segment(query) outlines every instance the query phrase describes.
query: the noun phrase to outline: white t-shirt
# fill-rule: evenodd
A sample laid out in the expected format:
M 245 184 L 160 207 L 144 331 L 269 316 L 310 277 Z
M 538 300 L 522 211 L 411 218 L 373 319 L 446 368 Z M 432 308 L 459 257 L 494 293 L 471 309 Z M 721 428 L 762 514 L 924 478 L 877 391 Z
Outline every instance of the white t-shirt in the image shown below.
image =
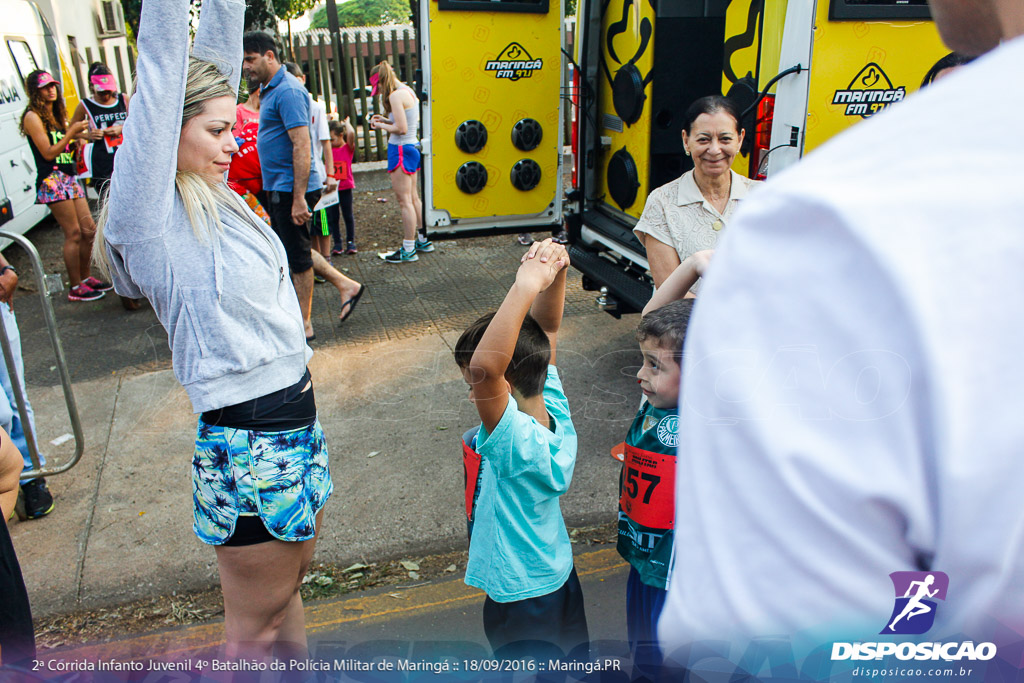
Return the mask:
M 327 114 L 325 106 L 310 95 L 310 109 L 312 119 L 310 129 L 311 144 L 315 171 L 319 175 L 321 187 L 325 182 L 327 177 L 325 163 L 323 156 L 322 142 L 331 140 Z
M 674 569 L 658 634 L 666 651 L 704 638 L 745 638 L 802 631 L 811 639 L 877 641 L 894 608 L 893 571 L 931 569 L 949 574 L 948 595 L 938 603 L 928 641 L 962 633 L 989 638 L 996 620 L 1024 632 L 1024 312 L 1024 138 L 1016 133 L 1024 106 L 1024 89 L 1006 86 L 1006 76 L 1024 70 L 1024 39 L 1017 39 L 843 135 L 761 188 L 738 212 L 714 259 L 690 325 L 682 380 Z

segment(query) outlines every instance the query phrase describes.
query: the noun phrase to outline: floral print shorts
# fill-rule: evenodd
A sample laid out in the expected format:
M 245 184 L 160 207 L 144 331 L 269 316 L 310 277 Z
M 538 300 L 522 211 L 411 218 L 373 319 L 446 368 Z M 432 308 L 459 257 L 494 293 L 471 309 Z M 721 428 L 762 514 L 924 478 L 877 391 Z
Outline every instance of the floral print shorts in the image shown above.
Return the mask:
M 36 203 L 46 204 L 87 197 L 81 185 L 74 176 L 68 175 L 59 170 L 55 170 L 43 180 L 37 192 Z
M 314 537 L 316 515 L 334 491 L 329 469 L 327 443 L 319 421 L 310 426 L 284 432 L 266 432 L 208 425 L 200 419 L 198 423 L 195 451 L 192 463 L 194 511 L 194 531 L 202 542 L 220 546 L 232 536 L 239 515 L 258 515 L 272 536 L 283 541 L 304 541 Z

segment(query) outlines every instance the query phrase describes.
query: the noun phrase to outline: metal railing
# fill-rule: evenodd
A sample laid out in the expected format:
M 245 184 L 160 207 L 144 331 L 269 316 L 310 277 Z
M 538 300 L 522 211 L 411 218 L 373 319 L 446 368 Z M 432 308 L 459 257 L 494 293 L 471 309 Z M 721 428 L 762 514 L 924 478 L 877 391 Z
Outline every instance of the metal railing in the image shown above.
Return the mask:
M 19 418 L 22 424 L 32 466 L 31 470 L 23 471 L 19 479 L 25 480 L 62 473 L 70 469 L 80 461 L 84 448 L 84 441 L 81 424 L 63 349 L 61 344 L 42 262 L 37 250 L 31 242 L 21 235 L 0 230 L 0 236 L 20 245 L 29 254 L 40 296 L 44 320 L 54 353 L 75 442 L 75 450 L 71 460 L 58 466 L 44 467 L 40 465 L 39 453 L 34 426 L 28 419 L 25 389 L 22 375 L 17 370 L 3 317 L 0 315 L 0 345 L 14 394 Z

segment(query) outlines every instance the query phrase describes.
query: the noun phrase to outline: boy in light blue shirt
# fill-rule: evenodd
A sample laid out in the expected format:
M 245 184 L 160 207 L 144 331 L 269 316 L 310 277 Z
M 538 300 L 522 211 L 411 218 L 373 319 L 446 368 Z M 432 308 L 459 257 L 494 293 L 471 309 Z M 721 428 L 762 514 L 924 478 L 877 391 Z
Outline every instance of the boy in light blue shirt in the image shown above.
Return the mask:
M 483 423 L 464 437 L 464 462 L 466 469 L 466 512 L 472 529 L 465 583 L 485 590 L 484 630 L 497 656 L 515 658 L 537 654 L 532 645 L 537 642 L 556 645 L 565 655 L 589 639 L 581 587 L 573 565 L 572 550 L 559 505 L 559 497 L 568 490 L 576 458 L 577 437 L 555 364 L 557 333 L 561 322 L 569 257 L 564 247 L 549 240 L 532 245 L 517 273 L 516 280 L 497 312 L 481 318 L 465 331 L 456 344 L 455 358 L 470 389 L 470 397 Z

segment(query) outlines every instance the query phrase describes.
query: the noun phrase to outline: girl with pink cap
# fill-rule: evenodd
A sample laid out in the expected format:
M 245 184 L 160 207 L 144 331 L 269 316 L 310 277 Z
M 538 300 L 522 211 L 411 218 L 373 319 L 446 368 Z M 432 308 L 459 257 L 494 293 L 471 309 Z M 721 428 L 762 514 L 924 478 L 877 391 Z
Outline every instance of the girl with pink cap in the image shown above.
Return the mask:
M 88 301 L 100 298 L 113 286 L 90 275 L 90 261 L 96 228 L 83 190 L 76 177 L 75 140 L 82 137 L 88 125 L 84 120 L 68 125 L 65 105 L 57 80 L 48 72 L 36 69 L 26 77 L 26 87 L 29 103 L 21 117 L 21 131 L 28 139 L 37 171 L 37 202 L 47 205 L 64 233 L 63 255 L 71 287 L 68 295 L 69 301 Z

